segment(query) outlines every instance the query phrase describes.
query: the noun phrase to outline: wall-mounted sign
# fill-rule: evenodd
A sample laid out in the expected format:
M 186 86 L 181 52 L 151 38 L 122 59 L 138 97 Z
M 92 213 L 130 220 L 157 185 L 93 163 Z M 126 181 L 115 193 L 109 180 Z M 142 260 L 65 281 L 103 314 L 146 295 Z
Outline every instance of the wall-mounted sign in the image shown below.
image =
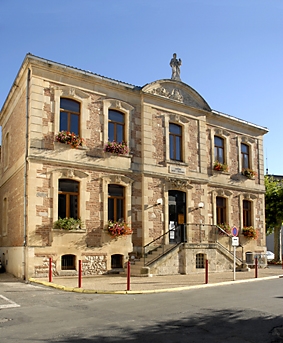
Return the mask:
M 169 172 L 171 173 L 185 175 L 186 173 L 186 172 L 185 168 L 173 166 L 169 166 Z

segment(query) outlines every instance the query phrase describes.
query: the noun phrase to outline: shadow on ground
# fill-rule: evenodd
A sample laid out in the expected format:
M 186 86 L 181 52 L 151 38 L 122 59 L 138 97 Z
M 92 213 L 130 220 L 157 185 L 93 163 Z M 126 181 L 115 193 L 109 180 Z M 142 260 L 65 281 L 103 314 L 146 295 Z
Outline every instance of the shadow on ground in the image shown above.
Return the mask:
M 283 343 L 283 316 L 279 316 L 275 317 L 267 316 L 253 310 L 248 311 L 234 310 L 215 311 L 207 310 L 207 315 L 198 314 L 193 318 L 184 318 L 177 321 L 173 319 L 165 322 L 161 322 L 156 325 L 145 325 L 141 323 L 140 328 L 136 329 L 132 328 L 125 318 L 121 318 L 121 326 L 114 326 L 110 323 L 106 323 L 108 329 L 99 327 L 95 329 L 95 334 L 91 337 L 86 338 L 84 333 L 62 337 L 54 340 L 45 340 L 42 342 L 55 343 L 106 343 L 110 342 L 125 343 L 129 342 L 162 343 L 182 343 L 186 342 L 193 343 L 203 342 L 216 343 Z M 78 333 L 78 328 L 70 328 L 70 330 L 76 330 Z

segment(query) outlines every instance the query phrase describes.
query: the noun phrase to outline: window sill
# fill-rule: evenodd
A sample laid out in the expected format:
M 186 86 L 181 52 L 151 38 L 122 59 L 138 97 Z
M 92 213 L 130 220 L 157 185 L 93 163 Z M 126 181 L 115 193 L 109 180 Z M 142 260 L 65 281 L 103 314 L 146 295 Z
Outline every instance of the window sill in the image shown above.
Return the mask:
M 86 233 L 86 230 L 85 229 L 75 230 L 77 229 L 72 230 L 58 229 L 52 229 L 53 232 L 68 233 Z
M 245 181 L 246 180 L 255 180 L 255 177 L 250 177 L 246 176 L 241 173 L 240 176 L 241 179 Z
M 86 150 L 89 149 L 85 146 L 79 146 L 75 148 L 68 144 L 63 143 L 59 142 L 54 141 L 56 142 L 54 142 L 54 147 L 57 148 L 73 149 L 76 150 Z
M 222 174 L 226 175 L 230 175 L 231 174 L 227 171 L 222 171 L 218 170 L 220 171 L 213 169 L 212 170 L 213 175 Z
M 134 156 L 131 154 L 120 154 L 108 152 L 103 152 L 104 157 L 118 157 L 127 158 L 131 158 Z
M 171 165 L 169 164 L 174 165 L 175 165 L 187 167 L 189 166 L 189 164 L 181 161 L 169 160 L 167 160 L 165 161 L 166 165 Z

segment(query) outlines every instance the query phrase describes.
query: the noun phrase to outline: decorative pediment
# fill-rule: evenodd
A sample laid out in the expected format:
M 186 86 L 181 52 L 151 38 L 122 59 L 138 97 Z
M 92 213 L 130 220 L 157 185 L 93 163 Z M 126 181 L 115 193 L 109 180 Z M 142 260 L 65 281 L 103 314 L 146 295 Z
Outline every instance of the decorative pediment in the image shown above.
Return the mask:
M 167 180 L 169 188 L 170 189 L 176 189 L 185 191 L 186 189 L 190 189 L 193 187 L 190 185 L 190 181 L 178 178 L 168 178 Z
M 110 175 L 106 176 L 103 176 L 102 179 L 106 181 L 108 184 L 111 183 L 115 184 L 119 184 L 123 186 L 127 186 L 133 183 L 135 181 L 130 178 L 123 175 Z
M 242 136 L 241 138 L 241 142 L 244 143 L 249 144 L 253 144 L 255 141 L 256 140 L 250 137 Z
M 58 88 L 59 89 L 60 89 L 62 93 L 61 94 L 62 97 L 72 97 L 76 98 L 76 97 L 80 99 L 87 99 L 89 96 L 90 95 L 80 90 L 73 87 L 63 86 Z
M 248 200 L 253 200 L 257 199 L 257 196 L 254 194 L 246 193 L 243 195 L 243 199 Z
M 215 129 L 215 135 L 224 136 L 228 137 L 230 134 L 229 132 L 223 129 Z
M 104 106 L 106 106 L 106 108 L 116 109 L 116 110 L 124 112 L 128 111 L 129 112 L 133 110 L 134 108 L 133 106 L 126 102 L 119 100 L 111 98 L 107 98 L 103 100 Z
M 233 193 L 231 191 L 222 189 L 218 189 L 220 190 L 216 190 L 215 192 L 217 196 L 224 197 L 228 197 L 232 195 Z
M 50 172 L 53 173 L 57 173 L 59 178 L 71 178 L 69 179 L 77 178 L 81 179 L 85 178 L 89 176 L 90 175 L 80 170 L 78 170 L 71 168 L 59 168 L 61 169 L 57 169 Z
M 211 110 L 209 106 L 203 98 L 193 89 L 187 85 L 183 83 L 178 82 L 171 80 L 159 80 L 145 86 L 142 90 L 146 93 L 156 95 L 156 96 L 166 98 L 189 106 L 206 110 L 210 111 Z

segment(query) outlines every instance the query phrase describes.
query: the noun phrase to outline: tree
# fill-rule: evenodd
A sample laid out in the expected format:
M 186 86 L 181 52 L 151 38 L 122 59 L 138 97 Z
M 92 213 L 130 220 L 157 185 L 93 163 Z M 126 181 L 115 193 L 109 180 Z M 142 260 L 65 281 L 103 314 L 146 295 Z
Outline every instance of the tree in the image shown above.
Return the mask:
M 265 207 L 266 229 L 267 233 L 274 232 L 274 247 L 275 261 L 280 261 L 282 256 L 281 228 L 283 221 L 283 180 L 279 180 L 267 175 L 265 177 L 265 185 L 266 189 L 265 198 Z

